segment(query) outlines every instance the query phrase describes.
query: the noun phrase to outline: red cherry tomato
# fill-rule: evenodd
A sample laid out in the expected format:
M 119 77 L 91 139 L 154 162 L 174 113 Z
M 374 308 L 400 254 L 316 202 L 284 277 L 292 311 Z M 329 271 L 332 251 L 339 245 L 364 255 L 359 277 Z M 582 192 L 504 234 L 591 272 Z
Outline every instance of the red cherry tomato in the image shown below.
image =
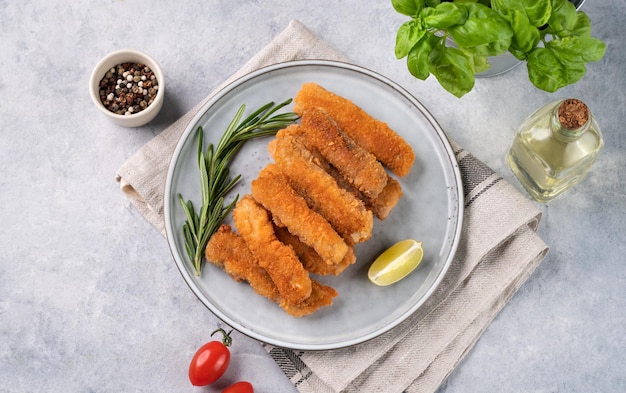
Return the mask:
M 211 336 L 217 332 L 221 332 L 224 336 L 223 341 L 211 341 L 202 346 L 195 354 L 191 361 L 189 368 L 189 378 L 191 383 L 195 386 L 204 386 L 212 383 L 219 379 L 224 373 L 229 365 L 230 357 L 230 352 L 228 348 L 232 341 L 230 333 L 226 333 L 223 329 L 218 329 L 211 334 Z
M 222 393 L 254 393 L 254 390 L 252 384 L 248 382 L 244 381 L 240 381 L 240 382 L 235 383 L 230 386 L 223 391 Z

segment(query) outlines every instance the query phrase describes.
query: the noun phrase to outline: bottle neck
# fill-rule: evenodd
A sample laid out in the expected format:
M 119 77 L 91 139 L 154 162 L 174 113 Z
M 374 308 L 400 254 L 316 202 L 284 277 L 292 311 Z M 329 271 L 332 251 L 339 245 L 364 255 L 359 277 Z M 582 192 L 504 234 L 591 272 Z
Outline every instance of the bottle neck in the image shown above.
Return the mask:
M 578 123 L 570 121 L 563 116 L 569 116 L 573 115 L 565 110 L 569 100 L 565 100 L 558 104 L 557 104 L 552 113 L 551 122 L 551 130 L 556 139 L 565 142 L 571 142 L 576 140 L 582 136 L 589 128 L 591 123 L 592 118 L 586 106 L 580 102 L 579 103 L 583 106 L 577 109 L 585 112 L 582 118 L 587 120 L 584 123 L 580 121 Z M 569 128 L 564 125 L 564 123 L 571 126 L 575 128 Z

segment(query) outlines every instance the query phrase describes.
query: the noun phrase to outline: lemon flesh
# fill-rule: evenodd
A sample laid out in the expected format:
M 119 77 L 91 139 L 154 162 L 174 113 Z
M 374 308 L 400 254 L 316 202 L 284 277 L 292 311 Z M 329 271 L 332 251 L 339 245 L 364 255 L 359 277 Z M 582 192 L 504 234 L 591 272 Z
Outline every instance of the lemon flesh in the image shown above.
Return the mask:
M 368 277 L 371 282 L 379 286 L 387 286 L 399 281 L 410 274 L 420 263 L 423 257 L 423 251 L 422 242 L 411 239 L 407 239 L 399 242 L 390 247 L 377 257 L 368 270 Z

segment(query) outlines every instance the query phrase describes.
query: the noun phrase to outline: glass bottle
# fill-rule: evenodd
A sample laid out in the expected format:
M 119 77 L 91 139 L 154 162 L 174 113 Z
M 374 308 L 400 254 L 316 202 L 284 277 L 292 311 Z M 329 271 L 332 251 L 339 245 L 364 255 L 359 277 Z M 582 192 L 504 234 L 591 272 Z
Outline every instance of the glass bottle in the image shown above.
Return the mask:
M 586 174 L 603 148 L 603 140 L 599 126 L 584 103 L 576 98 L 551 102 L 540 108 L 523 122 L 518 130 L 507 156 L 507 162 L 513 172 L 530 195 L 539 202 L 549 201 L 579 182 Z

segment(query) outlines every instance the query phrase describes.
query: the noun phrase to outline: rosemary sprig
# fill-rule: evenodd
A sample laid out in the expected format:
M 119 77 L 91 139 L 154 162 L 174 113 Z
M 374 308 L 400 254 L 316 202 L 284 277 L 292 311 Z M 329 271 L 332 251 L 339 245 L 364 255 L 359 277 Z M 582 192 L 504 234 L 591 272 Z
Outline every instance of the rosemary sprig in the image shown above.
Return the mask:
M 231 202 L 225 205 L 225 196 L 235 185 L 242 176 L 230 177 L 228 165 L 236 153 L 243 145 L 248 140 L 264 136 L 273 135 L 279 130 L 291 124 L 299 118 L 297 114 L 291 112 L 274 114 L 293 100 L 289 99 L 277 105 L 272 102 L 264 105 L 242 120 L 245 109 L 245 104 L 240 107 L 216 146 L 209 144 L 205 152 L 203 149 L 203 128 L 199 126 L 197 130 L 198 140 L 198 151 L 197 158 L 200 176 L 202 204 L 197 214 L 191 200 L 185 201 L 182 195 L 178 194 L 180 203 L 186 216 L 186 221 L 182 228 L 187 253 L 194 267 L 196 276 L 200 275 L 205 248 L 212 234 L 216 232 L 224 219 L 233 209 L 239 198 L 238 193 Z

